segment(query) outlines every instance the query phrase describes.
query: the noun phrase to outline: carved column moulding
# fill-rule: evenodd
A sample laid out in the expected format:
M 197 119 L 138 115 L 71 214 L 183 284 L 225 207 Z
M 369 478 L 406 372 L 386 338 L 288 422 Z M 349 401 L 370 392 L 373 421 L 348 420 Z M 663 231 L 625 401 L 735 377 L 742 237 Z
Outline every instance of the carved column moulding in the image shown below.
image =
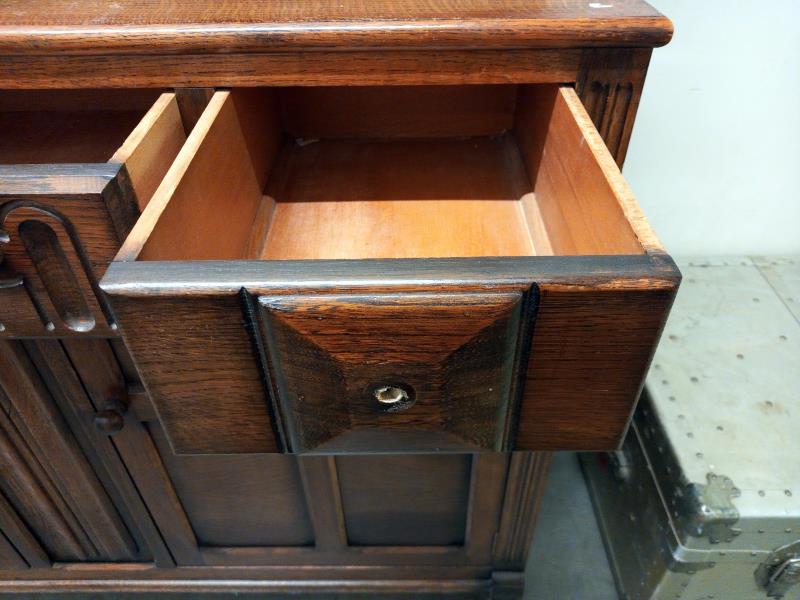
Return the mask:
M 592 120 L 620 168 L 624 162 L 652 50 L 647 48 L 621 49 L 584 49 L 576 83 L 576 90 Z

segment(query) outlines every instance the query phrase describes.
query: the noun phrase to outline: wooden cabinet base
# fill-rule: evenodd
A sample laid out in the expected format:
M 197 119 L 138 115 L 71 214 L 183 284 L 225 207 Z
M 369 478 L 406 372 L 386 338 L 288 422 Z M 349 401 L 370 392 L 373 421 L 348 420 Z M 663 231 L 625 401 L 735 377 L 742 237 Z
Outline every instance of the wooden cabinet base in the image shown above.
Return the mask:
M 142 598 L 167 597 L 171 600 L 187 600 L 207 596 L 215 598 L 308 598 L 319 600 L 349 598 L 389 599 L 394 598 L 432 599 L 441 598 L 487 600 L 509 600 L 523 598 L 523 573 L 473 568 L 444 568 L 438 567 L 416 568 L 383 567 L 366 569 L 348 567 L 296 568 L 246 568 L 157 569 L 138 565 L 96 565 L 88 568 L 62 570 L 56 579 L 51 571 L 32 571 L 23 575 L 18 572 L 0 572 L 0 593 L 27 598 L 32 596 L 46 598 L 57 589 L 58 597 L 89 599 L 96 598 Z

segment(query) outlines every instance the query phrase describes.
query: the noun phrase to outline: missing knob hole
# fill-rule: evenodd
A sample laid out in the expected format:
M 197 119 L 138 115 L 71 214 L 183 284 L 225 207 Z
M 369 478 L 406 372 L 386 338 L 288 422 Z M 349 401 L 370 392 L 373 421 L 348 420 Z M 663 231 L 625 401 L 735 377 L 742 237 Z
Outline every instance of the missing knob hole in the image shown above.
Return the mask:
M 374 396 L 381 404 L 388 405 L 393 405 L 403 401 L 407 401 L 409 397 L 407 392 L 401 388 L 393 386 L 383 386 L 374 390 Z
M 409 387 L 398 385 L 381 385 L 373 388 L 372 395 L 379 405 L 381 409 L 387 412 L 393 412 L 403 410 L 411 406 L 414 402 L 414 397 L 413 390 Z

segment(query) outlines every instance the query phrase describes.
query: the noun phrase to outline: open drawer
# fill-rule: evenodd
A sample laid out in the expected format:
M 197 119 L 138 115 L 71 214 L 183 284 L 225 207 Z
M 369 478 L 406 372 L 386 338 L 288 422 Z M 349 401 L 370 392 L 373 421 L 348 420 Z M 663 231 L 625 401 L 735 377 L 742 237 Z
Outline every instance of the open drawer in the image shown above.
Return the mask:
M 0 336 L 69 335 L 75 333 L 107 334 L 114 329 L 113 314 L 99 292 L 98 282 L 173 161 L 186 138 L 174 94 L 143 90 L 87 90 L 79 91 L 8 91 L 0 94 L 0 261 Z
M 572 88 L 547 85 L 434 87 L 277 88 L 217 91 L 102 281 L 175 453 L 453 451 L 616 448 L 622 438 L 679 281 L 679 273 L 654 236 L 614 162 Z

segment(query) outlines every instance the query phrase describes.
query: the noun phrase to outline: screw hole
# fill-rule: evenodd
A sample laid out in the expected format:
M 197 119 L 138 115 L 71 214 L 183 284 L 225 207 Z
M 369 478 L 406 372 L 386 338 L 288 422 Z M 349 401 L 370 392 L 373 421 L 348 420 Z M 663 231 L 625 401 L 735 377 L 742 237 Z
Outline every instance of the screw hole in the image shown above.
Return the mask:
M 408 408 L 413 404 L 415 399 L 413 389 L 409 386 L 397 384 L 386 384 L 377 386 L 373 388 L 371 393 L 381 409 L 386 412 L 394 412 L 404 410 Z
M 393 405 L 408 400 L 408 395 L 406 391 L 401 388 L 393 386 L 385 386 L 375 389 L 374 396 L 381 404 L 388 405 Z

